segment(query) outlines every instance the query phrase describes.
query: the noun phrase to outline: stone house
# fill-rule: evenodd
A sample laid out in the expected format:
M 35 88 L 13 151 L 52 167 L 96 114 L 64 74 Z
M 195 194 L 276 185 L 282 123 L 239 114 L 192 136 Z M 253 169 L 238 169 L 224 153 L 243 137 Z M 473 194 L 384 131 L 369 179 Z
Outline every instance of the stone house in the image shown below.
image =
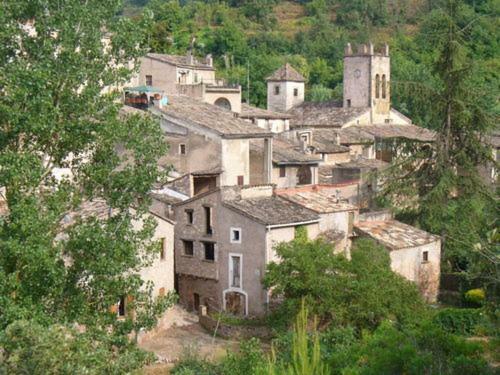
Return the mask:
M 222 80 L 216 79 L 212 56 L 208 54 L 202 61 L 198 60 L 189 49 L 186 56 L 149 53 L 141 59 L 140 69 L 137 79 L 139 85 L 153 86 L 162 89 L 168 94 L 172 94 L 176 95 L 180 94 L 190 96 L 201 100 L 210 104 L 214 104 L 233 111 L 237 113 L 241 112 L 241 86 L 227 84 Z
M 174 205 L 177 224 L 175 228 L 175 261 L 178 290 L 181 304 L 191 309 L 197 309 L 200 304 L 207 305 L 211 309 L 218 311 L 223 310 L 239 315 L 248 315 L 255 316 L 265 314 L 270 294 L 261 285 L 266 266 L 269 262 L 277 259 L 273 247 L 279 242 L 292 240 L 295 235 L 295 228 L 299 226 L 305 227 L 310 238 L 315 238 L 319 232 L 319 217 L 315 212 L 273 194 L 272 186 L 267 185 L 248 187 L 229 187 L 217 189 L 194 197 Z
M 242 103 L 242 110 L 239 117 L 260 127 L 261 128 L 268 130 L 274 133 L 280 133 L 284 132 L 289 131 L 290 127 L 290 120 L 291 116 L 285 113 L 280 113 L 256 107 L 249 105 L 245 103 Z
M 272 164 L 272 133 L 238 118 L 231 112 L 217 106 L 205 103 L 197 99 L 181 95 L 171 95 L 169 99 L 169 103 L 161 109 L 151 108 L 152 113 L 160 118 L 160 125 L 165 134 L 165 140 L 170 146 L 168 153 L 159 160 L 160 167 L 168 168 L 172 166 L 174 170 L 170 175 L 175 178 L 182 177 L 187 180 L 184 184 L 186 188 L 182 193 L 192 196 L 219 186 L 246 185 L 250 183 L 251 177 L 250 142 L 260 143 L 264 152 L 262 160 L 261 172 L 263 183 L 271 182 Z
M 354 224 L 355 231 L 359 236 L 371 238 L 382 245 L 389 251 L 392 270 L 409 280 L 416 283 L 421 293 L 428 302 L 436 302 L 439 290 L 441 246 L 440 238 L 422 230 L 392 219 L 390 215 L 384 214 L 369 213 L 360 216 L 359 221 Z
M 271 183 L 276 185 L 278 188 L 293 187 L 301 185 L 310 185 L 318 183 L 318 167 L 321 160 L 315 155 L 301 151 L 301 145 L 289 140 L 274 137 L 272 147 L 272 164 Z M 263 164 L 264 150 L 261 142 L 251 141 L 250 148 L 251 177 L 250 182 L 251 185 L 263 184 L 263 172 L 262 168 Z
M 326 188 L 317 186 L 311 186 L 297 189 L 281 189 L 276 193 L 281 197 L 289 201 L 300 205 L 317 213 L 320 217 L 319 226 L 320 233 L 329 233 L 324 237 L 329 240 L 332 233 L 337 234 L 334 241 L 335 252 L 344 254 L 349 257 L 353 232 L 353 225 L 358 216 L 359 212 L 358 207 L 338 197 Z

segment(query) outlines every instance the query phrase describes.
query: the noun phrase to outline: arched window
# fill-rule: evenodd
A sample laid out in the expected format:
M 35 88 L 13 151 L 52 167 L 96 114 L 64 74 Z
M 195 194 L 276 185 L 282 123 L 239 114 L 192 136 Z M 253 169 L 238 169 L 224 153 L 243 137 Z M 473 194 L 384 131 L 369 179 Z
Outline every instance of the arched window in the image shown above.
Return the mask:
M 229 101 L 225 98 L 218 98 L 215 102 L 214 104 L 218 106 L 226 109 L 231 110 L 231 105 Z
M 375 97 L 378 99 L 380 96 L 380 77 L 378 73 L 375 77 Z
M 386 74 L 382 75 L 382 98 L 386 99 L 387 89 Z

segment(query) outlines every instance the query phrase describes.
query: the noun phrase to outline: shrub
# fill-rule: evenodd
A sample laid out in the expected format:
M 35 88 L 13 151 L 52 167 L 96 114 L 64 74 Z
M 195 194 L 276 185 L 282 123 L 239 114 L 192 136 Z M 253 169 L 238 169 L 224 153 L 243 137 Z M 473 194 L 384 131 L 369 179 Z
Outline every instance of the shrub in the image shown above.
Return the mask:
M 486 322 L 486 317 L 484 311 L 480 309 L 449 308 L 448 308 L 439 311 L 434 317 L 434 322 L 445 331 L 452 333 L 463 335 L 470 335 L 474 334 L 477 326 Z
M 472 289 L 466 292 L 464 296 L 465 301 L 469 304 L 478 307 L 482 306 L 484 304 L 486 296 L 484 290 L 482 289 L 476 288 L 478 289 Z

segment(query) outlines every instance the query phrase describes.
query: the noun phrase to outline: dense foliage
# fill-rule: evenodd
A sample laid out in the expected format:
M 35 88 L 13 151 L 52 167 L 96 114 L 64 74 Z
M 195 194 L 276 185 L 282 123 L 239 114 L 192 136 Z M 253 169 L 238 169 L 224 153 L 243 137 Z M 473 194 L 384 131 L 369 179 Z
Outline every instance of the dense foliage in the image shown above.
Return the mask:
M 303 299 L 311 312 L 319 317 L 321 325 L 351 325 L 359 330 L 367 328 L 373 329 L 386 319 L 393 319 L 401 323 L 415 322 L 426 315 L 425 305 L 415 285 L 391 271 L 389 255 L 385 249 L 369 240 L 359 240 L 352 251 L 350 261 L 342 255 L 333 255 L 331 244 L 319 240 L 310 241 L 298 239 L 288 243 L 281 243 L 275 248 L 281 262 L 269 264 L 264 282 L 267 288 L 272 288 L 274 294 L 283 296 L 285 300 L 280 309 L 279 314 L 288 317 L 295 316 Z
M 157 158 L 165 149 L 158 123 L 147 117 L 119 117 L 118 93 L 108 89 L 127 82 L 132 73 L 127 67 L 145 53 L 140 47 L 146 23 L 140 24 L 116 16 L 121 1 L 40 0 L 27 2 L 7 1 L 0 6 L 0 121 L 0 186 L 4 188 L 8 211 L 0 220 L 0 320 L 2 359 L 10 372 L 17 373 L 72 373 L 78 361 L 83 363 L 81 371 L 98 372 L 101 367 L 113 372 L 141 365 L 144 357 L 129 354 L 128 334 L 154 325 L 156 317 L 174 300 L 170 295 L 153 300 L 150 285 L 144 285 L 137 271 L 157 255 L 157 244 L 151 241 L 155 221 L 145 219 L 140 230 L 134 224 L 141 220 L 148 207 L 147 194 L 158 177 Z M 80 205 L 91 200 L 103 202 L 114 213 L 106 218 L 78 216 Z M 128 309 L 136 312 L 121 321 L 110 308 L 127 295 Z M 58 353 L 67 357 L 68 363 L 55 363 L 65 359 L 48 356 L 51 346 Z M 115 152 L 118 144 L 127 156 L 127 162 Z M 82 337 L 73 327 L 84 327 L 85 333 Z M 56 348 L 60 343 L 68 346 L 67 352 L 62 353 L 64 346 Z

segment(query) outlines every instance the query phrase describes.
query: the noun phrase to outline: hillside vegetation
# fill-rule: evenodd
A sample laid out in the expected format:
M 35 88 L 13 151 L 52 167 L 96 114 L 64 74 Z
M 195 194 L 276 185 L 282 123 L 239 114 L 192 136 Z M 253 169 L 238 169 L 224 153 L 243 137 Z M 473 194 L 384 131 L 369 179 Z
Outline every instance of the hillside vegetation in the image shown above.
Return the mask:
M 129 0 L 125 13 L 137 18 L 145 8 L 153 13 L 153 23 L 149 33 L 148 44 L 153 52 L 184 54 L 189 47 L 191 40 L 195 38 L 195 53 L 201 56 L 210 53 L 214 55 L 219 74 L 230 81 L 242 84 L 246 99 L 247 73 L 250 78 L 250 102 L 264 108 L 266 95 L 265 77 L 286 61 L 294 65 L 308 80 L 308 100 L 322 100 L 341 97 L 343 51 L 347 41 L 356 44 L 372 41 L 377 47 L 386 42 L 391 46 L 392 65 L 393 99 L 394 106 L 424 126 L 432 126 L 426 117 L 425 110 L 416 106 L 410 94 L 399 89 L 398 83 L 418 81 L 432 84 L 433 74 L 430 67 L 436 56 L 435 47 L 429 39 L 433 32 L 440 32 L 439 17 L 446 2 L 441 0 L 322 0 L 300 1 L 260 0 L 201 1 Z M 499 66 L 498 53 L 498 15 L 500 8 L 499 2 L 494 0 L 469 0 L 463 2 L 460 11 L 460 22 L 468 52 L 474 60 L 475 77 L 478 87 L 491 94 L 497 91 Z M 493 110 L 494 100 L 484 101 Z

